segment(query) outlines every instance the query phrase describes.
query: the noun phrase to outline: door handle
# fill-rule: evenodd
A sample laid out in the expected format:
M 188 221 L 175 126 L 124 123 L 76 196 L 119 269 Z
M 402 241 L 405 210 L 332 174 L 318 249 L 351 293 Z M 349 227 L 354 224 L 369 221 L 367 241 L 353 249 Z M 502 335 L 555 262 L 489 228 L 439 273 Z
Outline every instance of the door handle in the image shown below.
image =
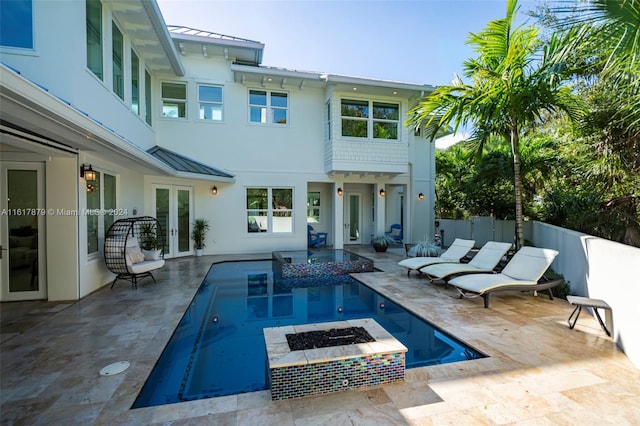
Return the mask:
M 2 247 L 2 245 L 0 245 L 0 259 L 2 259 L 2 253 L 3 251 L 7 251 L 8 249 Z

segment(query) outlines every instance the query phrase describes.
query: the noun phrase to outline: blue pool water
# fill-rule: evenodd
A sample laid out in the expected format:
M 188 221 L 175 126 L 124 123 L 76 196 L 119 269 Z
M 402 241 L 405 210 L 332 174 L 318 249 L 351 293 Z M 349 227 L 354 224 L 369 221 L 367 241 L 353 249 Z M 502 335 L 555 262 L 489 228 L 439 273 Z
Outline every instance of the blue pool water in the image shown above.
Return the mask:
M 274 279 L 272 261 L 223 262 L 213 265 L 196 294 L 136 400 L 132 408 L 158 405 L 267 389 L 266 352 L 262 328 L 269 327 L 360 318 L 373 318 L 407 347 L 406 364 L 408 368 L 480 358 L 484 355 L 468 347 L 392 302 L 349 276 L 325 277 L 313 281 L 308 278 L 300 281 L 301 288 L 293 280 Z

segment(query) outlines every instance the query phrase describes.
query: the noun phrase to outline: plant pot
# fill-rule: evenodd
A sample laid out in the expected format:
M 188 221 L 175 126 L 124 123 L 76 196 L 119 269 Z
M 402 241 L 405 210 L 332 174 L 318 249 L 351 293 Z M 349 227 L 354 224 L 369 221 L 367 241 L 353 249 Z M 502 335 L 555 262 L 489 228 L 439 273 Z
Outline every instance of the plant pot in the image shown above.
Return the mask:
M 388 245 L 386 242 L 387 241 L 373 241 L 372 244 L 373 247 L 376 252 L 386 252 Z
M 196 249 L 195 254 L 196 252 L 196 257 L 199 257 L 203 255 L 203 249 Z

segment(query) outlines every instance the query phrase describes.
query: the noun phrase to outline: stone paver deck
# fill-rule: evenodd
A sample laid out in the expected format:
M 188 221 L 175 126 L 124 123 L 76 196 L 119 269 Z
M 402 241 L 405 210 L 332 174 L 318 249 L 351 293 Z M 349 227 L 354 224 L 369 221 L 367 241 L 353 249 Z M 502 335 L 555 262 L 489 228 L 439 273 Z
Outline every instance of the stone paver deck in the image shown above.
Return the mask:
M 491 356 L 483 359 L 407 370 L 406 382 L 315 397 L 272 402 L 269 391 L 264 391 L 134 410 L 129 409 L 212 262 L 239 257 L 219 256 L 173 259 L 156 276 L 158 284 L 144 279 L 134 291 L 127 282 L 118 283 L 111 291 L 108 286 L 75 303 L 15 302 L 0 304 L 0 418 L 2 425 L 116 425 L 160 424 L 169 425 L 361 425 L 514 424 L 531 425 L 584 424 L 640 425 L 640 371 L 627 359 L 591 316 L 583 314 L 573 331 L 565 323 L 572 308 L 566 301 L 517 293 L 496 295 L 489 309 L 484 309 L 482 299 L 459 300 L 453 289 L 427 283 L 425 279 L 397 267 L 400 256 L 392 252 L 375 253 L 367 246 L 350 248 L 374 259 L 379 272 L 358 274 L 361 281 Z M 109 377 L 99 376 L 100 368 L 123 359 L 132 363 L 126 372 Z M 258 255 L 243 258 L 264 258 Z

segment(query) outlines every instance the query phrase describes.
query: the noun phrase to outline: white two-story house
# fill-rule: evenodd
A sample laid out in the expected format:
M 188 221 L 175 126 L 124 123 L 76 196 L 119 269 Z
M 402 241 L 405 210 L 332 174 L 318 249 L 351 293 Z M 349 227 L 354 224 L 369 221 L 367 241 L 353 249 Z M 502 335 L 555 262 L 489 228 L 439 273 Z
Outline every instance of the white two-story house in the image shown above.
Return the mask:
M 0 155 L 1 171 L 0 242 L 2 246 L 0 300 L 77 300 L 110 282 L 113 277 L 105 267 L 102 253 L 105 231 L 120 217 L 148 215 L 158 217 L 167 235 L 165 259 L 195 254 L 189 231 L 196 218 L 207 218 L 211 226 L 204 254 L 268 253 L 274 250 L 298 250 L 307 248 L 307 226 L 328 234 L 328 245 L 338 249 L 354 244 L 369 244 L 372 234 L 388 231 L 391 224 L 402 224 L 405 242 L 423 240 L 433 234 L 434 210 L 434 145 L 403 124 L 408 110 L 418 99 L 433 90 L 433 86 L 262 66 L 263 43 L 182 27 L 167 26 L 154 0 L 75 1 L 16 0 L 2 3 L 0 29 Z M 87 181 L 88 170 L 95 172 L 95 180 Z

